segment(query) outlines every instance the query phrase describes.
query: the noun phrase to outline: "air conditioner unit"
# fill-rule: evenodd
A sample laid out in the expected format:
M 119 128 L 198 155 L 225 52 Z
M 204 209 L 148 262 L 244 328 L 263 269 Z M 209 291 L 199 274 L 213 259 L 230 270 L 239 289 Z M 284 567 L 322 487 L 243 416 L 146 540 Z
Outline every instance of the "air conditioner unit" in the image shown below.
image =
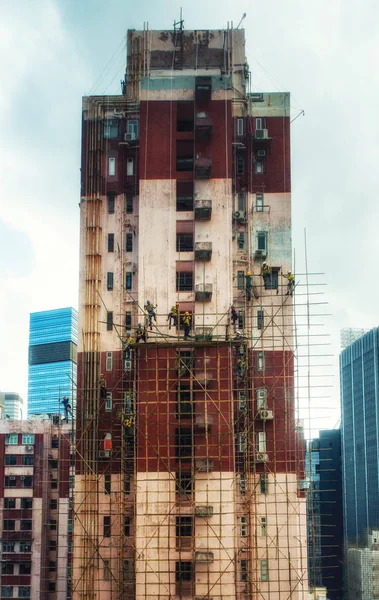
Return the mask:
M 255 455 L 255 459 L 256 463 L 263 463 L 267 462 L 268 458 L 267 454 L 263 452 L 257 452 Z
M 244 210 L 234 211 L 233 218 L 237 221 L 245 221 L 246 219 L 246 213 Z
M 16 480 L 16 476 L 9 476 L 9 479 L 13 481 L 14 480 Z
M 272 410 L 260 409 L 258 413 L 259 414 L 259 418 L 263 420 L 273 420 L 273 412 Z
M 132 361 L 130 360 L 125 360 L 124 363 L 124 368 L 125 370 L 130 371 L 132 368 Z
M 109 458 L 110 456 L 110 451 L 100 451 L 99 454 L 99 458 Z
M 268 130 L 266 129 L 259 129 L 255 130 L 255 139 L 268 139 Z
M 257 153 L 257 157 L 261 158 L 265 158 L 266 154 L 266 151 L 264 150 L 258 150 Z
M 125 133 L 124 136 L 124 141 L 135 141 L 136 139 L 136 135 L 133 131 L 133 133 Z
M 267 256 L 267 251 L 266 249 L 262 250 L 261 249 L 257 249 L 256 251 L 255 249 L 255 255 L 254 253 L 255 258 L 266 258 Z

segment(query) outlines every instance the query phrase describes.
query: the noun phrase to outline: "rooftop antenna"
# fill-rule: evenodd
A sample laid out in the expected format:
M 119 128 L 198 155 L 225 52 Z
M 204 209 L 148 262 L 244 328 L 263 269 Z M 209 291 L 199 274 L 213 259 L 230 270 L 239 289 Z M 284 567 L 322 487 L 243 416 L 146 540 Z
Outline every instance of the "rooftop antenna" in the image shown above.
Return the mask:
M 180 9 L 180 17 L 179 21 L 175 22 L 174 20 L 174 30 L 176 30 L 176 27 L 179 26 L 179 29 L 182 30 L 183 30 L 183 25 L 184 21 L 182 17 L 182 6 Z
M 246 18 L 247 14 L 245 13 L 247 12 L 243 13 L 242 17 L 238 25 L 237 25 L 236 29 L 240 29 L 239 28 L 243 21 Z

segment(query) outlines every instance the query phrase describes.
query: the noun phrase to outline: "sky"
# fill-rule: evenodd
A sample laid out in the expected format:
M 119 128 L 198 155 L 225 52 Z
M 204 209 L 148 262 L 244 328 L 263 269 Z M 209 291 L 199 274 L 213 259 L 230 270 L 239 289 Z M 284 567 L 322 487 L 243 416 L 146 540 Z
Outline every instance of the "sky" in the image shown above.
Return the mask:
M 312 354 L 312 387 L 309 396 L 304 369 L 300 373 L 302 403 L 312 405 L 313 428 L 336 426 L 339 416 L 338 355 L 340 350 L 339 333 L 342 327 L 377 327 L 379 285 L 375 261 L 379 248 L 379 205 L 377 201 L 379 152 L 378 137 L 379 73 L 377 69 L 379 48 L 379 5 L 373 1 L 331 0 L 267 0 L 258 4 L 241 0 L 182 0 L 181 4 L 173 1 L 89 0 L 18 0 L 0 3 L 0 238 L 0 390 L 18 392 L 27 398 L 28 329 L 30 312 L 67 306 L 78 306 L 79 198 L 81 97 L 87 94 L 119 93 L 124 72 L 126 31 L 130 28 L 141 29 L 146 21 L 151 29 L 170 29 L 182 5 L 185 29 L 225 28 L 231 22 L 236 26 L 245 12 L 246 54 L 252 74 L 253 91 L 291 91 L 292 119 L 301 114 L 291 125 L 292 145 L 293 241 L 300 293 L 304 294 L 305 250 L 305 230 L 310 290 L 311 336 L 308 340 L 304 306 L 298 309 L 299 354 Z M 314 354 L 328 355 L 315 359 Z

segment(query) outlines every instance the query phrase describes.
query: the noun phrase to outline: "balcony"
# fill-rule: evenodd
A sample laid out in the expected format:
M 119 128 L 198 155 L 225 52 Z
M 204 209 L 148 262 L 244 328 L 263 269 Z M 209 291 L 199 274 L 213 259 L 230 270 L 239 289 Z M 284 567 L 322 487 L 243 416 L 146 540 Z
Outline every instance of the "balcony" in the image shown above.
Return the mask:
M 195 260 L 200 261 L 210 261 L 212 256 L 212 242 L 195 242 L 194 248 L 195 256 Z
M 199 517 L 208 518 L 213 516 L 213 506 L 195 506 L 195 517 Z
M 194 204 L 195 214 L 195 220 L 201 221 L 202 220 L 209 220 L 211 219 L 212 211 L 212 200 L 195 200 Z
M 212 122 L 205 112 L 200 112 L 196 114 L 195 125 L 195 134 L 197 139 L 207 139 L 211 137 L 212 131 Z
M 195 341 L 212 341 L 213 337 L 213 328 L 211 327 L 195 327 Z
M 210 458 L 207 458 L 203 459 L 196 459 L 195 462 L 195 468 L 197 472 L 212 472 L 213 470 L 213 460 L 209 459 Z
M 195 98 L 196 102 L 208 102 L 211 100 L 212 86 L 212 78 L 208 76 L 209 77 L 203 76 L 197 76 L 195 84 Z
M 204 415 L 195 415 L 195 421 L 194 428 L 195 426 L 195 431 L 199 433 L 209 431 L 212 429 L 213 423 L 213 415 L 206 415 L 202 414 Z
M 200 550 L 202 551 L 196 551 L 195 554 L 195 562 L 200 563 L 213 563 L 214 561 L 214 553 L 209 551 L 204 551 Z
M 203 284 L 199 284 L 195 285 L 195 301 L 202 302 L 206 301 L 210 301 L 212 298 L 213 285 L 209 283 L 201 283 Z
M 212 158 L 196 158 L 195 165 L 195 179 L 210 179 L 212 172 Z

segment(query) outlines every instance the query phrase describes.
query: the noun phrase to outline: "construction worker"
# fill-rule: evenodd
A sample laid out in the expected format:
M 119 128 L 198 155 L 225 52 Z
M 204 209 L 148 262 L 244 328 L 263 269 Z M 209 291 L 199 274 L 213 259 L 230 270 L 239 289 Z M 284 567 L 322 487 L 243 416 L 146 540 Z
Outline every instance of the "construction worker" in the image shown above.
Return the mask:
M 69 398 L 67 397 L 63 397 L 62 402 L 64 410 L 66 422 L 67 421 L 69 420 L 69 414 L 73 415 L 72 414 L 71 406 L 69 402 Z
M 177 320 L 178 312 L 176 304 L 175 306 L 174 304 L 171 308 L 170 312 L 168 314 L 167 321 L 169 321 L 169 329 L 171 329 L 171 323 L 172 321 L 175 328 L 177 325 Z
M 105 377 L 102 373 L 100 376 L 99 382 L 100 394 L 100 399 L 104 399 L 105 401 L 107 394 L 107 390 Z
M 252 278 L 250 270 L 249 272 L 248 270 L 245 276 L 245 283 L 246 297 L 247 301 L 251 301 L 252 282 Z
M 136 331 L 136 343 L 139 343 L 140 339 L 141 340 L 145 342 L 147 341 L 147 334 L 146 327 L 144 326 L 140 323 L 139 322 Z
M 125 345 L 123 353 L 123 356 L 124 360 L 127 360 L 131 358 L 131 350 L 130 345 L 134 343 L 134 339 L 131 336 L 130 332 L 127 332 L 126 337 L 126 338 L 124 341 Z
M 292 273 L 291 271 L 288 271 L 286 275 L 282 274 L 283 277 L 287 279 L 288 282 L 287 287 L 287 291 L 286 295 L 290 295 L 292 298 L 295 286 L 295 277 Z
M 186 311 L 184 316 L 182 319 L 182 321 L 184 329 L 184 338 L 186 338 L 190 337 L 190 332 L 192 320 L 190 313 L 187 311 Z
M 246 363 L 243 356 L 240 356 L 237 361 L 236 366 L 236 377 L 239 378 L 243 378 L 245 375 Z
M 268 275 L 270 275 L 271 271 L 270 267 L 268 266 L 266 262 L 263 262 L 262 265 L 261 270 L 261 274 L 263 277 L 263 278 Z
M 157 307 L 153 305 L 150 301 L 148 299 L 144 307 L 144 308 L 147 314 L 148 324 L 151 331 L 152 329 L 152 323 L 153 317 L 155 322 L 157 321 L 155 310 Z
M 231 307 L 231 318 L 235 334 L 236 332 L 236 331 L 238 320 L 239 319 L 237 311 L 234 306 L 233 304 Z

